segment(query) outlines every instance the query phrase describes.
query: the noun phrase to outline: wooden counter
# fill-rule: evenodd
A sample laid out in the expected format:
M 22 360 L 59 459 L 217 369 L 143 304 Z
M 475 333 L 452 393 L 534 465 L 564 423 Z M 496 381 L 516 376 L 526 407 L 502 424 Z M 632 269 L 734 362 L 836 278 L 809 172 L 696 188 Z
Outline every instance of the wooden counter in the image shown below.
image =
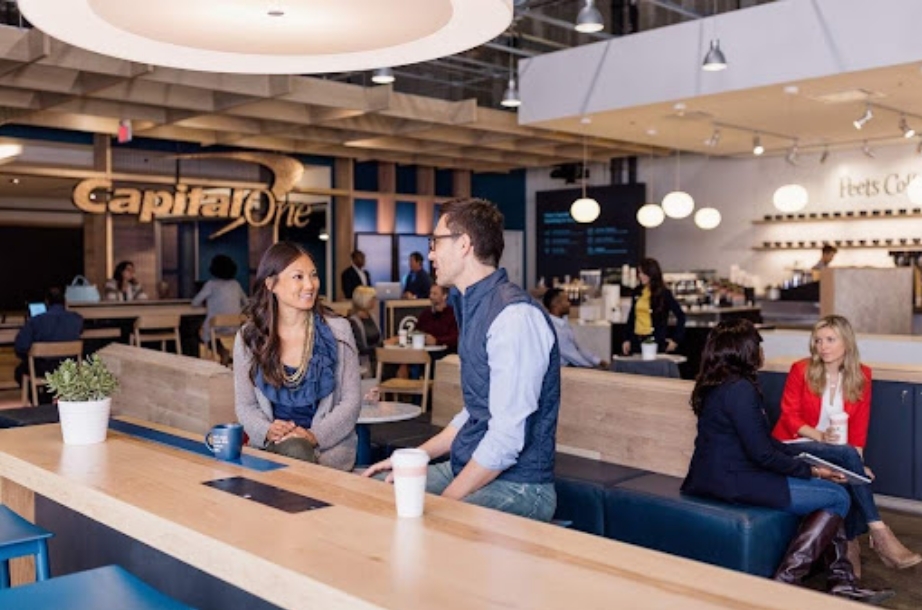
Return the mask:
M 98 303 L 83 303 L 69 304 L 67 309 L 77 312 L 86 320 L 136 318 L 140 315 L 152 314 L 157 315 L 178 315 L 182 316 L 199 315 L 204 316 L 206 312 L 206 307 L 193 307 L 190 300 L 145 300 L 141 301 L 122 302 L 114 301 L 102 301 Z
M 398 608 L 402 609 L 507 608 L 640 608 L 729 609 L 854 608 L 850 603 L 822 594 L 437 497 L 427 496 L 425 516 L 420 520 L 397 519 L 390 485 L 313 465 L 289 461 L 291 466 L 264 474 L 110 431 L 106 443 L 80 447 L 62 445 L 57 424 L 0 430 L 0 497 L 14 509 L 31 517 L 32 491 L 283 608 Z M 333 506 L 292 515 L 200 485 L 203 481 L 241 475 L 329 502 Z
M 922 366 L 917 365 L 869 362 L 862 360 L 862 364 L 872 368 L 872 376 L 873 380 L 892 381 L 900 381 L 912 383 L 922 383 Z M 788 356 L 774 358 L 765 361 L 762 370 L 772 372 L 788 373 L 792 364 L 803 358 Z

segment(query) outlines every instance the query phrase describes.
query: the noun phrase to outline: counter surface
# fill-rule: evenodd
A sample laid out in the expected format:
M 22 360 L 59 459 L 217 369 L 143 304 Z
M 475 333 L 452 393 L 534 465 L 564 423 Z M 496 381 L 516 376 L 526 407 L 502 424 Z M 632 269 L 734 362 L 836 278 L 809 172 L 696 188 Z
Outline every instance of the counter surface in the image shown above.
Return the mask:
M 69 304 L 68 309 L 78 313 L 86 320 L 103 319 L 135 318 L 144 314 L 167 315 L 178 315 L 182 316 L 199 315 L 204 316 L 206 312 L 206 307 L 193 307 L 190 300 L 145 300 L 127 302 L 103 301 L 96 303 L 83 303 Z
M 507 608 L 611 608 L 613 603 L 627 607 L 758 609 L 849 608 L 853 605 L 826 595 L 449 500 L 428 495 L 423 519 L 397 519 L 391 486 L 354 475 L 272 456 L 291 465 L 268 473 L 259 473 L 203 456 L 161 446 L 110 430 L 108 442 L 89 446 L 63 446 L 57 424 L 0 430 L 0 490 L 3 500 L 30 516 L 31 490 L 284 608 L 304 608 L 307 599 L 317 608 Z M 290 514 L 204 486 L 202 482 L 233 476 L 244 476 L 328 502 L 331 507 Z

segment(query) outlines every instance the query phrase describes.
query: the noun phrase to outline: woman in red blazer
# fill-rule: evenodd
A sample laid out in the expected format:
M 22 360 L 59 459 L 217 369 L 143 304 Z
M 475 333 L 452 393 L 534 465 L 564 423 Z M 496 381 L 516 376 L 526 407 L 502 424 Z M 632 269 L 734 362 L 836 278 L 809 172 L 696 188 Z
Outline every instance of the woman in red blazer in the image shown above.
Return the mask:
M 833 315 L 824 317 L 815 325 L 811 335 L 809 358 L 794 363 L 787 378 L 781 402 L 781 415 L 773 431 L 773 437 L 786 442 L 808 440 L 797 445 L 800 449 L 859 473 L 863 471 L 873 479 L 873 473 L 863 463 L 870 413 L 871 391 L 871 369 L 861 364 L 853 329 L 845 317 Z M 857 536 L 870 530 L 871 545 L 888 567 L 904 569 L 922 562 L 922 557 L 903 546 L 887 525 L 882 522 L 869 485 L 857 484 L 848 486 L 853 501 L 846 522 L 846 534 L 849 540 L 849 558 L 860 578 L 860 548 Z M 847 445 L 829 426 L 829 415 L 843 411 L 848 414 Z

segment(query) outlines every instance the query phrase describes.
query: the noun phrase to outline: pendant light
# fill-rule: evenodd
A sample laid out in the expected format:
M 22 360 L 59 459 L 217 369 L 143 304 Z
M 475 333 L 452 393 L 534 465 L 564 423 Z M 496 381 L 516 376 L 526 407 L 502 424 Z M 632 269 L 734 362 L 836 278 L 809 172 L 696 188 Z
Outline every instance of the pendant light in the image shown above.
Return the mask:
M 387 84 L 392 83 L 396 80 L 391 67 L 385 67 L 374 70 L 371 80 L 377 84 Z
M 675 219 L 681 219 L 689 216 L 694 210 L 694 199 L 686 192 L 679 190 L 680 170 L 680 161 L 681 153 L 677 149 L 676 154 L 677 158 L 676 165 L 676 190 L 669 193 L 663 198 L 661 205 L 666 216 Z
M 791 183 L 778 188 L 773 195 L 773 204 L 780 212 L 791 213 L 796 212 L 802 209 L 807 205 L 809 198 L 807 190 L 801 184 Z
M 710 43 L 710 47 L 704 58 L 702 65 L 702 70 L 712 72 L 721 71 L 727 68 L 728 63 L 724 54 L 720 48 L 720 43 L 719 38 L 715 36 Z M 714 0 L 714 9 L 712 18 L 716 21 L 714 28 L 716 33 L 717 0 Z
M 513 68 L 513 57 L 510 48 L 509 57 L 509 73 L 507 87 L 504 92 L 503 97 L 500 103 L 502 107 L 511 108 L 516 108 L 520 106 L 522 102 L 519 96 L 517 84 Z M 514 47 L 514 38 L 511 38 L 510 47 Z
M 579 12 L 574 27 L 578 32 L 585 33 L 591 33 L 598 32 L 604 29 L 604 23 L 602 15 L 595 6 L 594 0 L 585 0 L 585 5 Z
M 646 228 L 654 228 L 659 226 L 665 221 L 665 213 L 660 205 L 653 203 L 648 203 L 641 207 L 638 211 L 636 215 L 637 220 L 640 225 Z
M 595 221 L 600 215 L 600 205 L 595 199 L 587 197 L 586 192 L 587 150 L 586 136 L 584 134 L 583 141 L 582 182 L 582 197 L 574 201 L 570 208 L 570 214 L 576 222 L 583 223 L 590 223 Z
M 694 220 L 696 226 L 703 230 L 710 230 L 716 228 L 720 223 L 722 219 L 720 212 L 716 208 L 710 207 L 704 207 L 706 208 L 701 208 L 695 213 Z

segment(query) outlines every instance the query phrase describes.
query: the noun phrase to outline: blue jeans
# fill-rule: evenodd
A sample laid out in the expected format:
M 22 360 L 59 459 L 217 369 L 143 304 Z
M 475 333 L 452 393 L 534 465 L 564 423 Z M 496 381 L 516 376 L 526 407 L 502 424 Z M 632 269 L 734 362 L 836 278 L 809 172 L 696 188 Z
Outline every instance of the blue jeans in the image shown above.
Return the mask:
M 815 478 L 807 480 L 788 476 L 787 480 L 791 498 L 790 504 L 784 510 L 799 516 L 807 515 L 818 510 L 822 510 L 833 513 L 844 518 L 848 512 L 850 505 L 850 498 L 848 493 L 842 486 L 830 481 Z
M 556 491 L 553 483 L 537 484 L 510 482 L 496 479 L 465 497 L 463 501 L 469 503 L 541 521 L 550 522 L 556 509 Z M 427 472 L 427 492 L 439 496 L 455 478 L 449 461 L 439 463 L 430 465 Z
M 848 484 L 844 486 L 851 496 L 852 504 L 845 523 L 846 535 L 849 540 L 868 531 L 867 523 L 881 520 L 870 485 L 864 484 Z M 811 441 L 797 444 L 798 449 L 850 470 L 859 474 L 864 474 L 864 464 L 856 449 L 850 445 L 835 445 L 827 443 Z

